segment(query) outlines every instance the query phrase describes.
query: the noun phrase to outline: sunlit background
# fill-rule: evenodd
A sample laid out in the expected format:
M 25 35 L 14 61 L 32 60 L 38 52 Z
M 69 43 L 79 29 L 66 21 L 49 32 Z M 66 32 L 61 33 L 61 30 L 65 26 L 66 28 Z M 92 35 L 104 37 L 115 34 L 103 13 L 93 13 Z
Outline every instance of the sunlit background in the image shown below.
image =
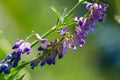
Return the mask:
M 33 70 L 31 70 L 29 66 L 26 66 L 24 70 L 21 71 L 21 73 L 26 73 L 25 79 L 23 80 L 120 80 L 120 7 L 120 0 L 105 0 L 107 4 L 108 2 L 109 4 L 109 8 L 107 11 L 107 17 L 104 21 L 103 23 L 97 23 L 97 28 L 95 32 L 91 32 L 86 40 L 86 45 L 82 48 L 78 48 L 77 52 L 72 52 L 74 51 L 70 50 L 69 54 L 66 55 L 60 60 L 57 59 L 57 61 L 56 65 L 51 65 L 53 66 L 46 65 L 42 68 L 40 68 L 40 66 L 37 67 Z M 4 59 L 7 54 L 11 53 L 11 46 L 19 39 L 24 39 L 33 31 L 38 33 L 41 35 L 45 33 L 47 31 L 55 24 L 56 24 L 57 18 L 53 11 L 49 7 L 54 6 L 61 12 L 64 7 L 68 7 L 67 11 L 68 10 L 74 6 L 78 1 L 79 0 L 0 0 L 0 59 Z M 74 16 L 82 16 L 86 11 L 84 7 L 86 5 L 82 5 L 74 12 Z M 33 49 L 33 53 L 29 57 L 24 55 L 23 59 L 29 60 L 30 59 L 36 54 L 38 53 L 36 49 L 39 45 L 38 43 Z M 47 37 L 50 41 L 53 40 L 58 37 L 58 34 L 52 34 Z

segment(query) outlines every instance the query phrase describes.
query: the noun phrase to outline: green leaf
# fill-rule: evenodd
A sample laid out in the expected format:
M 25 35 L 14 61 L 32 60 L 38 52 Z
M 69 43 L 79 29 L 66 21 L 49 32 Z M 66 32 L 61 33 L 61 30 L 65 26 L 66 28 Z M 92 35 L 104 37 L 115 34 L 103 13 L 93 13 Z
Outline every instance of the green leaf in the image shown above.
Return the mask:
M 120 24 L 120 0 L 115 0 L 114 2 L 115 6 L 114 4 L 115 8 L 114 14 L 116 14 L 114 16 L 116 21 Z
M 49 7 L 51 8 L 54 13 L 55 11 L 55 13 L 60 20 L 61 15 L 60 12 L 55 9 L 55 7 Z
M 64 26 L 69 26 L 73 21 L 73 16 L 72 15 L 68 16 L 67 18 L 65 18 L 64 22 Z
M 15 72 L 17 73 L 11 74 L 11 76 L 6 79 L 8 80 L 16 80 L 16 77 L 19 72 L 20 71 Z
M 30 75 L 26 69 L 21 69 L 23 70 L 16 70 L 15 72 L 15 69 L 13 73 L 12 71 L 7 77 L 7 80 L 23 80 L 21 79 L 26 80 L 30 80 L 31 76 L 30 78 Z M 24 73 L 25 73 L 25 74 L 24 75 Z M 22 75 L 22 76 L 21 77 L 21 75 Z
M 0 80 L 6 80 L 5 76 L 1 73 L 0 74 Z
M 24 74 L 18 79 L 15 80 L 23 80 L 23 79 L 26 74 Z
M 61 25 L 63 23 L 67 13 L 67 8 L 64 8 L 61 18 Z

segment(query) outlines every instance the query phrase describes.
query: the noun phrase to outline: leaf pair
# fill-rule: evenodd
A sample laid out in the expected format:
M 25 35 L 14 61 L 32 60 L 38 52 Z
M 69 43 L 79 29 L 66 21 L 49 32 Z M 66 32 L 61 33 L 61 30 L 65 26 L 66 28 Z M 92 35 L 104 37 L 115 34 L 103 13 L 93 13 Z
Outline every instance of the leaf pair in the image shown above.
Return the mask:
M 56 11 L 55 7 L 51 7 L 51 10 L 52 8 L 53 12 L 55 12 L 55 13 L 58 18 L 57 26 L 58 26 L 56 30 L 56 32 L 60 32 L 60 31 L 63 27 L 68 26 L 73 22 L 73 18 L 72 15 L 67 16 L 67 8 L 64 8 L 62 14 L 57 10 Z

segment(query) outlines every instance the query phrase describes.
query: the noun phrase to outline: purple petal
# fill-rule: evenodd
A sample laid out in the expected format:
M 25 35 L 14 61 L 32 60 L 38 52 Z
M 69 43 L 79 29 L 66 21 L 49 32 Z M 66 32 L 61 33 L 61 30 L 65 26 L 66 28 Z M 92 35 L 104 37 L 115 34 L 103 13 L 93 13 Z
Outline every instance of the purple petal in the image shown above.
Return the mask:
M 85 40 L 81 39 L 79 42 L 79 46 L 82 47 L 83 47 L 84 43 L 85 45 Z
M 86 7 L 86 9 L 90 10 L 91 8 L 92 10 L 92 4 L 87 4 Z
M 39 41 L 44 44 L 48 42 L 48 40 L 46 39 L 42 39 L 39 34 L 35 34 L 36 37 L 38 41 Z
M 15 43 L 15 45 L 11 48 L 14 49 L 21 47 L 19 46 L 25 41 L 23 40 L 19 40 L 19 41 Z
M 67 38 L 62 42 L 63 48 L 63 53 L 67 54 L 68 52 L 69 43 Z
M 39 51 L 43 51 L 48 48 L 48 44 L 44 44 L 38 48 Z
M 25 45 L 25 52 L 28 54 L 32 53 L 31 52 L 31 44 L 28 42 L 26 42 Z
M 61 34 L 63 36 L 65 36 L 66 32 L 68 31 L 68 27 L 64 27 L 61 31 L 60 35 Z
M 76 35 L 79 35 L 81 31 L 80 27 L 76 27 L 75 31 Z
M 82 26 L 83 24 L 83 17 L 80 17 L 79 21 L 79 25 Z
M 77 50 L 77 49 L 75 45 L 74 37 L 75 36 L 71 35 L 69 41 L 70 41 L 69 45 L 69 49 L 70 48 L 75 51 Z

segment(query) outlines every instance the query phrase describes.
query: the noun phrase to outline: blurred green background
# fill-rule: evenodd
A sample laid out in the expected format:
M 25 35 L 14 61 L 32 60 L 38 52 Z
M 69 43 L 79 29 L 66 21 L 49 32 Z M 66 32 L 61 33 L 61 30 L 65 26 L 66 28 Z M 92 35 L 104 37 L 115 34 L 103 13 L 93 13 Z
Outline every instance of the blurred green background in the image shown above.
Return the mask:
M 27 74 L 24 80 L 120 80 L 120 7 L 120 0 L 104 0 L 109 4 L 109 8 L 107 11 L 107 17 L 104 21 L 103 23 L 97 23 L 97 28 L 95 32 L 91 32 L 86 40 L 86 45 L 82 48 L 77 48 L 79 49 L 75 52 L 71 51 L 60 60 L 57 59 L 57 62 L 55 66 L 51 66 L 45 65 L 43 68 L 37 67 L 33 70 L 32 71 L 28 65 L 22 72 Z M 64 7 L 68 7 L 68 10 L 74 6 L 78 1 L 79 0 L 0 0 L 0 59 L 4 59 L 6 55 L 10 53 L 11 51 L 11 45 L 13 45 L 17 40 L 18 39 L 25 39 L 25 37 L 29 35 L 33 30 L 41 35 L 43 34 L 53 26 L 56 22 L 57 18 L 50 8 L 51 6 L 55 6 L 61 13 Z M 83 15 L 86 11 L 84 7 L 86 5 L 82 5 L 74 12 L 74 16 L 79 16 Z M 29 60 L 34 54 L 39 53 L 35 50 L 39 45 L 38 43 L 33 49 L 33 53 L 32 55 L 23 57 L 23 59 Z M 57 38 L 58 34 L 52 34 L 46 38 L 50 40 Z

